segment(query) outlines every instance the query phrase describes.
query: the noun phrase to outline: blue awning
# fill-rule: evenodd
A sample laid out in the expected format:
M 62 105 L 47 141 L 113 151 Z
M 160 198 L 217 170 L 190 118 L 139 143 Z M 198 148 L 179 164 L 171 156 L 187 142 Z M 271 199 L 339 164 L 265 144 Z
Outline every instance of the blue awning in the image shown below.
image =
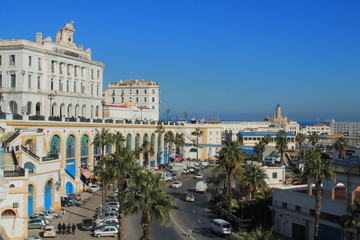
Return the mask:
M 256 153 L 252 150 L 242 150 L 242 152 L 251 154 L 255 154 Z

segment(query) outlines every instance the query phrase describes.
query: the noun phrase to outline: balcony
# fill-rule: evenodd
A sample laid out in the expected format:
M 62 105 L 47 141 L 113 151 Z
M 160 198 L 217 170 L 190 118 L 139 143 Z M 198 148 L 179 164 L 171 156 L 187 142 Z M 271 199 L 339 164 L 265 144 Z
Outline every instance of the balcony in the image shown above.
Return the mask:
M 23 120 L 23 116 L 18 114 L 14 114 L 13 116 L 13 120 Z
M 47 119 L 49 119 L 49 121 L 62 121 L 62 118 L 61 117 L 51 116 Z
M 0 119 L 6 119 L 6 113 L 4 112 L 0 112 Z
M 42 157 L 42 161 L 46 161 L 57 160 L 59 159 L 59 154 L 54 153 L 50 153 L 50 151 L 46 156 Z
M 77 118 L 73 117 L 66 117 L 65 120 L 65 122 L 77 122 Z
M 12 171 L 4 171 L 4 177 L 21 177 L 25 176 L 25 171 L 24 169 L 19 167 L 18 170 Z
M 45 116 L 39 115 L 35 115 L 33 116 L 29 116 L 29 120 L 40 121 L 44 121 L 45 120 Z
M 80 119 L 80 122 L 90 122 L 90 118 L 80 117 L 79 121 Z
M 96 123 L 102 123 L 102 119 L 93 119 L 93 122 Z
M 105 119 L 105 123 L 113 123 L 114 122 L 113 119 Z

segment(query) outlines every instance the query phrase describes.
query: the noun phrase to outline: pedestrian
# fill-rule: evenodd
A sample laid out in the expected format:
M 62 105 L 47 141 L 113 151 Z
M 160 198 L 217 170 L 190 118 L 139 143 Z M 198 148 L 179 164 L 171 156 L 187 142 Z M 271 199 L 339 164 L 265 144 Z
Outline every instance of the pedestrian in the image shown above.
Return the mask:
M 62 212 L 64 218 L 66 214 L 66 211 L 63 207 Z
M 67 234 L 69 235 L 71 231 L 71 225 L 72 224 L 68 223 L 67 228 Z
M 74 235 L 76 228 L 76 226 L 73 222 L 72 227 L 72 231 L 73 235 Z
M 62 232 L 62 226 L 60 222 L 59 221 L 58 228 L 59 234 L 63 233 Z
M 65 235 L 66 231 L 66 226 L 64 222 L 62 225 L 63 234 Z

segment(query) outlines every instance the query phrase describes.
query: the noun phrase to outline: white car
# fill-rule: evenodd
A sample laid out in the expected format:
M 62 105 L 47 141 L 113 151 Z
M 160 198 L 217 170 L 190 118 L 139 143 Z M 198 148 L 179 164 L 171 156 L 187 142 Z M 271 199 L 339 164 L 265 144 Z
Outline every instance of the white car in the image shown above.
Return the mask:
M 100 238 L 98 237 L 109 236 L 117 237 L 118 231 L 118 229 L 116 227 L 112 226 L 104 226 L 103 228 L 95 230 L 94 232 L 94 236 Z
M 43 232 L 43 237 L 55 237 L 56 235 L 56 230 L 55 226 L 49 225 L 47 226 L 46 226 Z
M 189 193 L 189 194 L 186 195 L 186 201 L 189 202 L 194 202 L 195 200 L 195 196 L 194 195 Z
M 96 184 L 92 184 L 94 185 L 91 185 L 89 189 L 88 190 L 88 191 L 93 193 L 96 192 L 100 190 L 100 186 Z
M 52 210 L 45 210 L 43 211 L 42 211 L 45 215 L 51 218 L 58 218 L 60 215 Z
M 222 219 L 212 219 L 210 222 L 210 228 L 211 228 L 213 232 L 217 233 L 219 235 L 227 235 L 232 233 L 232 227 L 230 223 Z
M 105 222 L 111 221 L 114 222 L 118 222 L 118 218 L 116 217 L 108 216 L 110 217 L 101 217 L 95 220 L 95 224 L 98 225 L 100 225 L 104 223 Z
M 106 205 L 107 203 L 107 208 L 113 207 L 117 208 L 121 207 L 120 206 L 119 202 L 114 202 L 116 201 L 112 202 L 107 202 Z
M 195 176 L 196 179 L 202 179 L 203 177 L 204 176 L 200 173 L 197 173 Z
M 182 182 L 180 181 L 175 181 L 174 183 L 173 181 L 172 188 L 181 188 L 182 186 Z

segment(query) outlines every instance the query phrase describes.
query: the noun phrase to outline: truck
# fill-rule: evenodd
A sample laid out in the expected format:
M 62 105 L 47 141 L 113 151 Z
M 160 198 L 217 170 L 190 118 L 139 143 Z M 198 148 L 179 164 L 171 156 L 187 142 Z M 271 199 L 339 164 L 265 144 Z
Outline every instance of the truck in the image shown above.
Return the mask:
M 181 164 L 181 166 L 178 162 L 177 164 L 175 164 L 170 168 L 174 171 L 182 172 L 183 170 L 184 169 L 188 167 L 184 164 Z
M 171 175 L 171 173 L 162 171 L 155 171 L 152 173 L 157 174 L 161 174 L 161 180 L 163 180 L 165 182 L 172 181 L 173 179 Z
M 204 181 L 198 181 L 196 184 L 196 189 L 195 187 L 196 192 L 200 192 L 204 193 L 206 192 L 208 187 L 206 182 Z

